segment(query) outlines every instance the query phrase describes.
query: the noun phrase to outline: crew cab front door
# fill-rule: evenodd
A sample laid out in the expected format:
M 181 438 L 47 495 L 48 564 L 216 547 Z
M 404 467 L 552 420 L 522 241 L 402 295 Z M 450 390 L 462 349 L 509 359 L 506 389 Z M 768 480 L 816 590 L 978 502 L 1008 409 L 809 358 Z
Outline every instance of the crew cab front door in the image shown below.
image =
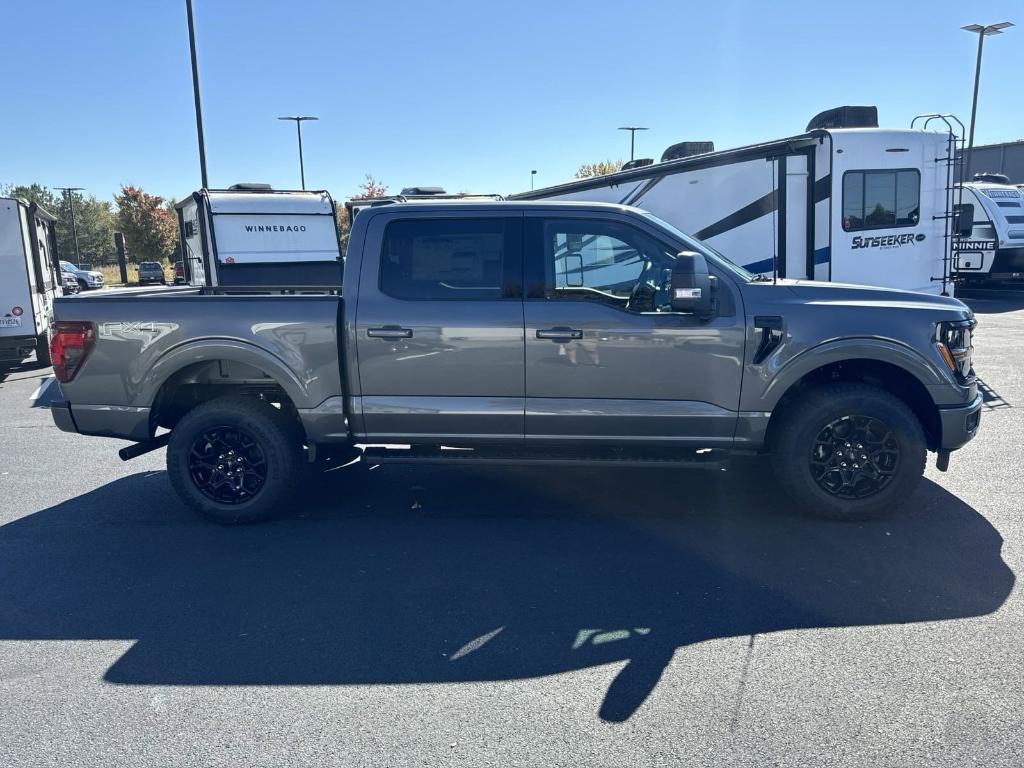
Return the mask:
M 449 216 L 401 214 L 398 205 L 395 212 L 375 216 L 366 233 L 358 292 L 346 291 L 358 303 L 356 313 L 356 348 L 361 393 L 353 398 L 354 430 L 361 441 L 377 443 L 521 443 L 524 431 L 524 359 L 522 293 L 522 213 L 506 216 L 461 209 Z
M 526 215 L 527 294 L 524 303 L 526 342 L 526 439 L 532 442 L 594 443 L 686 447 L 726 447 L 732 444 L 737 421 L 745 334 L 741 298 L 729 280 L 719 275 L 719 309 L 711 320 L 671 311 L 669 290 L 672 267 L 680 246 L 660 240 L 660 230 L 643 226 L 629 217 L 582 213 Z

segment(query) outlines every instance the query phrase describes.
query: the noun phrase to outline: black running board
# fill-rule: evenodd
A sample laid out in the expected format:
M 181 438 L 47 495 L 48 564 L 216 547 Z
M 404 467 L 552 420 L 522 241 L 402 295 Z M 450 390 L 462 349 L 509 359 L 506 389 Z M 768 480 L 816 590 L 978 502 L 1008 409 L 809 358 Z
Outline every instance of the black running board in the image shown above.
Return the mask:
M 641 452 L 621 450 L 607 451 L 566 452 L 562 451 L 441 448 L 426 448 L 417 446 L 409 448 L 368 447 L 363 450 L 362 461 L 370 463 L 421 464 L 512 465 L 525 466 L 624 467 L 632 468 L 641 467 L 720 469 L 725 466 L 725 456 L 721 451 L 689 452 Z

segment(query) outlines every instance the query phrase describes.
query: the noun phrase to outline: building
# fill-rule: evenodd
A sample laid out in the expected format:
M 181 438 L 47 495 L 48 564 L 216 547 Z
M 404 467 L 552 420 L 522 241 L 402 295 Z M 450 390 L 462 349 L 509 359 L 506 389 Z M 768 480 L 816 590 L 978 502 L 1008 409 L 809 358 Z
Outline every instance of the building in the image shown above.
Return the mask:
M 972 178 L 975 173 L 1001 173 L 1009 177 L 1010 183 L 1019 184 L 1024 183 L 1024 139 L 1003 143 L 975 146 L 970 154 L 968 164 L 964 178 L 968 180 Z

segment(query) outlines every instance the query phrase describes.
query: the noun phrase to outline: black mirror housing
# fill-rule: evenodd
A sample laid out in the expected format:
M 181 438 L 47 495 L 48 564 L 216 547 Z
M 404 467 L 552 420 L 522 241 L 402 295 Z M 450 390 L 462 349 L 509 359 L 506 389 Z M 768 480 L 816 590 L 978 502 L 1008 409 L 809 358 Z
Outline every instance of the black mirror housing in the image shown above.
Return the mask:
M 671 306 L 673 311 L 693 314 L 702 319 L 710 318 L 714 312 L 714 306 L 712 294 L 712 280 L 703 254 L 691 251 L 682 251 L 677 256 L 671 278 Z

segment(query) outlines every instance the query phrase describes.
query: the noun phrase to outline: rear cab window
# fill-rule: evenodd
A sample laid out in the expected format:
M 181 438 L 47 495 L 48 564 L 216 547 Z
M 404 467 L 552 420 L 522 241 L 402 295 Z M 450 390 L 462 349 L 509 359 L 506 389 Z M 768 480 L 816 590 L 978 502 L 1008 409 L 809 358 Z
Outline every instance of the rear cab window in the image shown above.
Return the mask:
M 495 218 L 436 219 L 421 218 L 392 221 L 385 229 L 380 272 L 380 291 L 394 298 L 413 300 L 479 300 L 517 298 L 516 287 L 521 285 L 520 241 L 521 219 Z

